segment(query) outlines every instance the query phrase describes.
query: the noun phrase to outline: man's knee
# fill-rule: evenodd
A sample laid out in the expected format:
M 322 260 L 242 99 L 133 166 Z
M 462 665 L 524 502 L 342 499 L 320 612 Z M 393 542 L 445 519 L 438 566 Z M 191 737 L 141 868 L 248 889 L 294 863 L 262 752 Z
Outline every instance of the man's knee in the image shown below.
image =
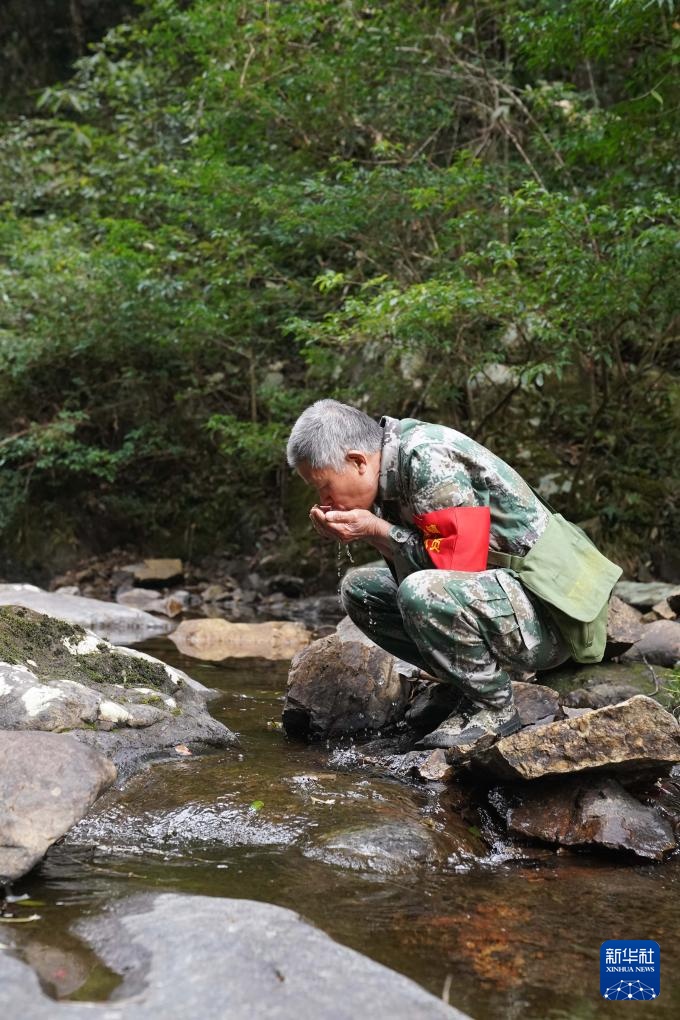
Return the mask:
M 340 588 L 341 601 L 345 612 L 351 615 L 351 607 L 363 605 L 370 589 L 372 580 L 368 568 L 356 567 L 348 570 L 343 577 Z
M 400 611 L 405 618 L 411 616 L 416 612 L 422 611 L 437 598 L 437 592 L 441 579 L 437 570 L 425 570 L 415 572 L 405 578 L 398 587 L 397 600 Z

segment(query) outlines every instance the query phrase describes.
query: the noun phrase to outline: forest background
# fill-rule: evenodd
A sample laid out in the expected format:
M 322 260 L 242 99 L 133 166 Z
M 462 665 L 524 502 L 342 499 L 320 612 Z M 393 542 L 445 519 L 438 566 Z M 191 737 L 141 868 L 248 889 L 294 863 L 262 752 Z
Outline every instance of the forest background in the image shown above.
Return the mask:
M 311 399 L 331 395 L 373 413 L 445 422 L 472 435 L 513 464 L 563 512 L 583 525 L 632 575 L 680 577 L 680 435 L 678 121 L 680 29 L 677 5 L 667 0 L 466 0 L 459 2 L 356 2 L 352 0 L 145 0 L 141 3 L 81 0 L 6 0 L 0 29 L 0 570 L 8 579 L 36 575 L 120 544 L 150 554 L 195 557 L 218 550 L 258 552 L 278 569 L 318 570 L 323 561 L 310 549 L 304 495 L 291 477 L 282 451 L 290 424 Z

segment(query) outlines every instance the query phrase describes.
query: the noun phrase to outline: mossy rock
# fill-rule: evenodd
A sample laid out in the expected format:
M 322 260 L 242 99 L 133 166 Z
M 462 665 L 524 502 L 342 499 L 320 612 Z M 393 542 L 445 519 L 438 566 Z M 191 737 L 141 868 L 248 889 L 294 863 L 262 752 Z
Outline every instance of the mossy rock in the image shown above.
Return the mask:
M 100 641 L 94 650 L 75 654 L 66 646 L 76 647 L 90 636 L 82 627 L 19 606 L 1 606 L 0 611 L 0 660 L 13 665 L 27 665 L 38 679 L 45 681 L 56 679 L 72 680 L 90 687 L 102 684 L 114 684 L 132 687 L 145 687 L 171 694 L 176 691 L 176 685 L 162 663 L 151 662 L 144 658 L 124 654 L 106 642 Z

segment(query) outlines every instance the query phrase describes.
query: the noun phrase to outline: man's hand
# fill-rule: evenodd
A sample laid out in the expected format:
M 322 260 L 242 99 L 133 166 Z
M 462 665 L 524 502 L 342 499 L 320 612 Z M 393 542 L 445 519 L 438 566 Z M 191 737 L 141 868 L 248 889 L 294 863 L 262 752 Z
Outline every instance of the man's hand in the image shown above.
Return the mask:
M 382 552 L 390 546 L 385 542 L 391 525 L 368 510 L 361 509 L 345 511 L 327 509 L 316 505 L 310 510 L 310 519 L 316 531 L 323 537 L 344 543 L 360 540 L 366 540 Z

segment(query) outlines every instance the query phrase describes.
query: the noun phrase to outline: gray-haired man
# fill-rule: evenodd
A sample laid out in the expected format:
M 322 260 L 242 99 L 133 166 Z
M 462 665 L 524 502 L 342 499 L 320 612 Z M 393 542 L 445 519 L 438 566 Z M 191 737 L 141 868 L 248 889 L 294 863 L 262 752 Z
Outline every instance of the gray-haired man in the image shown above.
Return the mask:
M 561 610 L 547 604 L 519 580 L 525 561 L 541 568 L 546 564 L 531 551 L 545 549 L 559 560 L 562 537 L 555 518 L 513 468 L 475 441 L 452 429 L 411 419 L 383 418 L 379 424 L 357 409 L 330 399 L 310 405 L 295 423 L 288 444 L 288 462 L 317 491 L 319 502 L 309 511 L 312 524 L 321 536 L 343 542 L 365 540 L 382 554 L 388 565 L 350 569 L 342 583 L 343 606 L 354 622 L 380 646 L 452 685 L 462 697 L 455 711 L 420 743 L 426 747 L 445 747 L 467 752 L 480 742 L 515 732 L 521 726 L 512 698 L 510 672 L 545 670 L 564 662 L 575 649 L 591 662 L 601 657 L 601 624 L 609 593 L 619 571 L 595 551 L 587 581 L 585 617 L 593 617 L 592 637 L 584 636 L 580 603 L 547 585 L 547 595 Z M 577 642 L 568 643 L 569 627 L 577 626 Z M 504 564 L 487 570 L 488 559 Z M 588 542 L 576 535 L 576 545 Z

